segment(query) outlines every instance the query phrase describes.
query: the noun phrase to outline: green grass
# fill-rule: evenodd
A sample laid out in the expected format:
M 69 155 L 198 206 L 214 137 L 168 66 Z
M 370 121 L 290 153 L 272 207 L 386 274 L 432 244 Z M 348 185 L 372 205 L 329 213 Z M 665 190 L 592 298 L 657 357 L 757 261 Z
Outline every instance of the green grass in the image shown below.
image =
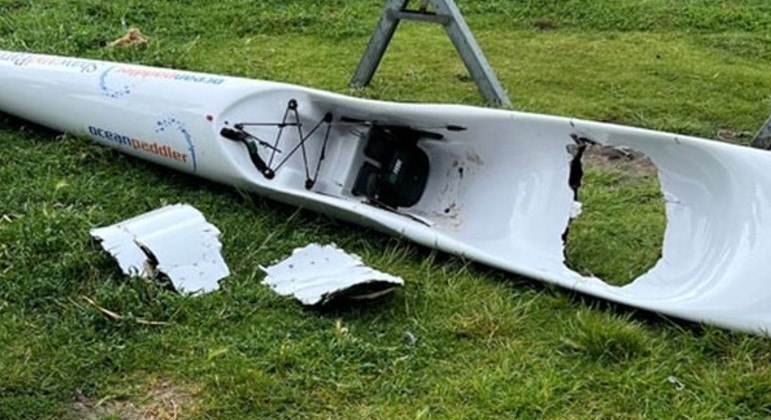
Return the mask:
M 185 417 L 584 417 L 762 417 L 771 415 L 771 346 L 768 340 L 679 322 L 597 301 L 474 264 L 353 226 L 159 168 L 99 147 L 0 116 L 0 418 L 119 416 L 173 416 L 175 408 Z M 458 1 L 518 110 L 604 120 L 713 138 L 718 130 L 755 131 L 771 111 L 771 3 L 764 0 L 728 1 L 543 1 Z M 383 2 L 358 0 L 257 2 L 250 0 L 121 2 L 0 0 L 0 48 L 101 58 L 293 82 L 334 91 L 391 100 L 481 104 L 475 88 L 440 28 L 408 23 L 400 30 L 371 88 L 351 93 L 347 85 Z M 119 275 L 114 263 L 89 241 L 88 230 L 174 202 L 192 203 L 223 231 L 224 254 L 233 272 L 219 292 L 192 300 Z M 653 178 L 626 179 L 616 168 L 598 167 L 587 172 L 586 215 L 573 226 L 569 258 L 580 266 L 621 284 L 656 259 L 663 217 Z M 375 305 L 310 312 L 262 287 L 259 267 L 311 241 L 334 242 L 376 267 L 406 278 L 407 287 Z M 147 49 L 107 50 L 102 47 L 126 31 L 122 24 L 139 27 L 151 38 Z M 108 319 L 82 297 L 125 316 L 121 322 Z M 165 326 L 141 325 L 137 318 L 168 322 Z M 672 375 L 686 386 L 680 391 L 667 379 Z
M 584 176 L 578 199 L 583 203 L 581 216 L 572 221 L 566 246 L 566 261 L 571 268 L 586 275 L 594 275 L 614 285 L 626 285 L 646 272 L 661 258 L 661 246 L 666 225 L 664 199 L 654 165 L 640 157 L 630 161 L 614 161 L 587 155 L 583 160 Z

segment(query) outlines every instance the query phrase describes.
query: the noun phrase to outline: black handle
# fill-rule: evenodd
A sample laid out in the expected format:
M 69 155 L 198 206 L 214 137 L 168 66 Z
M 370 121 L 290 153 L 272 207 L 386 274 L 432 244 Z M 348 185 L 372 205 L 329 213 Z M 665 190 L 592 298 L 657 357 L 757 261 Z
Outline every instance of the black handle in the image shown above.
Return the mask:
M 220 133 L 225 138 L 235 141 L 241 142 L 246 145 L 251 160 L 256 169 L 262 173 L 267 179 L 273 179 L 275 176 L 275 172 L 269 168 L 269 167 L 259 155 L 257 145 L 253 142 L 247 140 L 251 137 L 247 132 L 227 128 L 223 128 Z

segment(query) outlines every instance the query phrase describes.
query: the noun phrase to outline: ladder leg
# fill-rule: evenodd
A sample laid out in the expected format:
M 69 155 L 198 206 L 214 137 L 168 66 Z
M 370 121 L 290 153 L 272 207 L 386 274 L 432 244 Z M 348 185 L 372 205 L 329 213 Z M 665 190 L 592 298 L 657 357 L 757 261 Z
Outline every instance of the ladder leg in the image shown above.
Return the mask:
M 771 150 L 771 116 L 763 127 L 759 130 L 752 142 L 751 145 L 756 148 L 767 150 Z
M 492 69 L 456 4 L 451 0 L 433 0 L 440 13 L 451 17 L 445 26 L 446 30 L 472 77 L 476 82 L 481 94 L 489 104 L 498 106 L 511 107 L 511 102 Z
M 396 16 L 403 9 L 408 5 L 409 0 L 389 0 L 385 9 L 370 40 L 363 57 L 350 83 L 351 86 L 357 88 L 369 85 L 382 59 L 391 40 L 399 25 L 399 21 Z

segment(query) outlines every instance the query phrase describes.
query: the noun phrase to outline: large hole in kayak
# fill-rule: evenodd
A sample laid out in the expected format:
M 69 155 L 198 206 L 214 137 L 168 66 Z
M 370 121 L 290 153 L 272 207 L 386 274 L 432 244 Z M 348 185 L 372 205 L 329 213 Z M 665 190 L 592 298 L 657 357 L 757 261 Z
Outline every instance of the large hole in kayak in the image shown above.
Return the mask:
M 566 235 L 566 264 L 575 271 L 584 275 L 593 275 L 613 285 L 619 286 L 628 284 L 652 268 L 661 257 L 664 234 L 666 227 L 665 203 L 656 167 L 649 158 L 638 152 L 593 144 L 587 144 L 580 159 L 580 167 L 574 162 L 572 178 L 580 177 L 580 186 L 577 190 L 578 201 L 582 203 L 580 215 L 572 220 Z

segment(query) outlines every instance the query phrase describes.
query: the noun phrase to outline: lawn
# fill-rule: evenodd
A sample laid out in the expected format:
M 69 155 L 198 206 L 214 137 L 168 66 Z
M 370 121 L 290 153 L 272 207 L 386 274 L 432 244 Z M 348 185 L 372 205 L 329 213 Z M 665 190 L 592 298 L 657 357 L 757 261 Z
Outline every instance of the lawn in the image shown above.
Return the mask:
M 771 340 L 670 319 L 602 302 L 420 247 L 408 242 L 177 173 L 0 114 L 0 418 L 77 418 L 426 417 L 771 417 Z M 607 121 L 747 144 L 771 112 L 771 1 L 651 0 L 632 2 L 621 0 L 457 0 L 518 110 Z M 193 1 L 0 0 L 0 49 L 71 55 L 290 82 L 347 94 L 396 101 L 483 104 L 441 28 L 412 23 L 402 26 L 371 87 L 355 92 L 346 87 L 384 2 L 371 0 Z M 573 226 L 566 256 L 576 270 L 600 274 L 616 285 L 629 282 L 657 260 L 665 221 L 656 175 L 643 164 L 590 159 L 583 196 L 586 212 Z M 223 231 L 224 254 L 233 274 L 222 282 L 221 292 L 188 299 L 145 282 L 123 278 L 113 261 L 89 240 L 88 231 L 177 201 L 193 204 Z M 404 277 L 407 287 L 373 305 L 308 310 L 260 285 L 260 266 L 311 242 L 334 242 L 379 269 Z M 129 27 L 139 27 L 151 40 L 145 49 L 105 49 Z M 88 301 L 122 315 L 121 321 L 107 317 Z M 140 318 L 163 322 L 160 326 L 136 322 Z

